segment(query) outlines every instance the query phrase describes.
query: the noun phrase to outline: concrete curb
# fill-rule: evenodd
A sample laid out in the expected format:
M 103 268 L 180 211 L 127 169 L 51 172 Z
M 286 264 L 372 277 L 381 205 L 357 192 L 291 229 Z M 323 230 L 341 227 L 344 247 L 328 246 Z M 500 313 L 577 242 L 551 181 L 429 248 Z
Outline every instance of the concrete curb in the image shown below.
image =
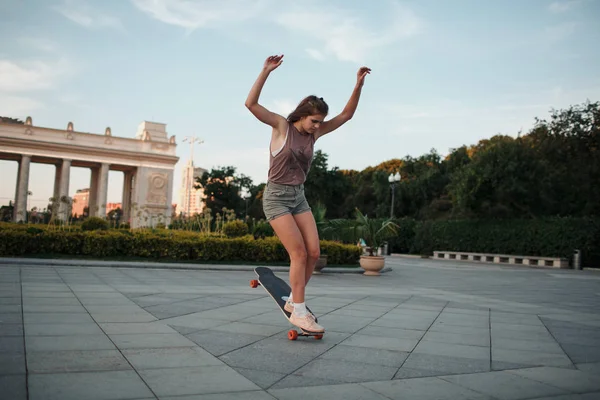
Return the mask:
M 65 266 L 88 267 L 130 268 L 162 269 L 183 270 L 201 270 L 224 271 L 252 271 L 260 265 L 238 265 L 204 264 L 180 263 L 140 262 L 116 261 L 87 260 L 65 259 L 49 259 L 27 258 L 0 258 L 0 265 L 39 266 Z M 321 275 L 326 274 L 361 274 L 365 271 L 359 267 L 355 268 L 328 268 L 326 267 L 321 270 Z M 278 266 L 271 266 L 265 265 L 276 272 L 287 272 L 290 267 Z M 393 269 L 389 267 L 385 267 L 381 272 L 388 272 Z

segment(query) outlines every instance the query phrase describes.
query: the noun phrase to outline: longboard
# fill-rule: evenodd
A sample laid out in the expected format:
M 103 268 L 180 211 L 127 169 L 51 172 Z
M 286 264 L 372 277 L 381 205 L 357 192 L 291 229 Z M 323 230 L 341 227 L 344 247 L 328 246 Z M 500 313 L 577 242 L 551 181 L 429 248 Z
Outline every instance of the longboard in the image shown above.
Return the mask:
M 291 291 L 291 289 L 287 283 L 275 275 L 271 269 L 266 267 L 256 267 L 254 270 L 259 279 L 250 281 L 250 285 L 253 289 L 261 285 L 266 291 L 275 301 L 286 318 L 289 321 L 291 314 L 284 309 L 287 298 Z M 309 332 L 299 328 L 301 330 L 291 329 L 288 333 L 288 339 L 292 340 L 296 340 L 298 336 L 311 336 L 317 339 L 322 339 L 324 333 L 317 333 Z M 311 310 L 307 306 L 307 311 L 313 314 Z

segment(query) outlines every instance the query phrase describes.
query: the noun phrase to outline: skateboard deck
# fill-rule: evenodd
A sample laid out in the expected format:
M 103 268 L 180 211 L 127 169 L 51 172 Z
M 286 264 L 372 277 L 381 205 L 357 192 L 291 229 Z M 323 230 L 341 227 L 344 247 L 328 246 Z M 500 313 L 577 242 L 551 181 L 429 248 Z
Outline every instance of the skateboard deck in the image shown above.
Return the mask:
M 266 267 L 258 267 L 254 269 L 259 279 L 250 281 L 250 286 L 254 288 L 261 285 L 275 301 L 286 318 L 289 321 L 291 314 L 284 309 L 286 301 L 291 291 L 291 289 L 287 283 L 275 275 L 271 269 Z M 312 336 L 316 339 L 322 339 L 324 333 L 315 333 L 306 331 L 300 328 L 300 332 L 295 329 L 288 331 L 288 337 L 290 340 L 294 340 L 299 336 Z M 312 313 L 312 312 L 307 306 L 307 311 Z

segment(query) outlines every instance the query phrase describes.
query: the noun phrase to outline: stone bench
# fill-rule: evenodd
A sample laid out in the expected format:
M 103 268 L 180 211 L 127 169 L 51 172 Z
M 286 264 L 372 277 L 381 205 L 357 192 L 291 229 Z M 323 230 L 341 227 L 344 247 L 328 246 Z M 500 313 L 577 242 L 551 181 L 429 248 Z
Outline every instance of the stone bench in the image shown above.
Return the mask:
M 566 269 L 569 268 L 569 263 L 566 258 L 511 255 L 480 253 L 463 252 L 443 251 L 434 251 L 434 259 L 452 260 L 459 261 L 470 261 L 486 263 L 503 264 L 517 265 L 538 266 L 560 268 Z

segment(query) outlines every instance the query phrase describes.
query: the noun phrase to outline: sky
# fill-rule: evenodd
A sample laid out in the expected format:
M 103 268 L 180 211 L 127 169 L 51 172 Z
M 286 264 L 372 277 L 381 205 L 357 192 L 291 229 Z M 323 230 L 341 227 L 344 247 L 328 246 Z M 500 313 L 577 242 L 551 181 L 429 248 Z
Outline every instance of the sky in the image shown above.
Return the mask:
M 175 168 L 173 203 L 177 203 L 182 169 L 191 156 L 185 136 L 195 136 L 204 142 L 194 145 L 194 165 L 207 169 L 231 165 L 258 184 L 267 181 L 270 128 L 256 120 L 243 104 L 268 55 L 284 54 L 284 62 L 267 80 L 259 103 L 285 117 L 303 97 L 315 93 L 330 105 L 330 118 L 342 111 L 356 83 L 356 73 L 361 66 L 370 67 L 354 119 L 316 142 L 316 148 L 329 156 L 329 167 L 360 170 L 393 158 L 418 157 L 435 148 L 442 156 L 463 145 L 471 145 L 497 134 L 515 135 L 529 131 L 537 118 L 548 118 L 551 110 L 600 99 L 600 23 L 600 0 L 508 0 L 500 2 L 473 0 L 371 0 L 292 1 L 284 0 L 0 0 L 0 115 L 18 118 L 32 117 L 34 125 L 62 129 L 72 120 L 76 131 L 102 133 L 110 125 L 113 136 L 133 138 L 141 121 L 165 122 L 168 134 L 176 137 L 179 161 Z M 53 191 L 53 166 L 32 164 L 30 182 L 31 206 L 45 207 Z M 0 160 L 0 205 L 14 198 L 17 163 Z M 69 194 L 89 186 L 90 170 L 72 168 Z M 110 172 L 108 202 L 121 202 L 122 172 Z

